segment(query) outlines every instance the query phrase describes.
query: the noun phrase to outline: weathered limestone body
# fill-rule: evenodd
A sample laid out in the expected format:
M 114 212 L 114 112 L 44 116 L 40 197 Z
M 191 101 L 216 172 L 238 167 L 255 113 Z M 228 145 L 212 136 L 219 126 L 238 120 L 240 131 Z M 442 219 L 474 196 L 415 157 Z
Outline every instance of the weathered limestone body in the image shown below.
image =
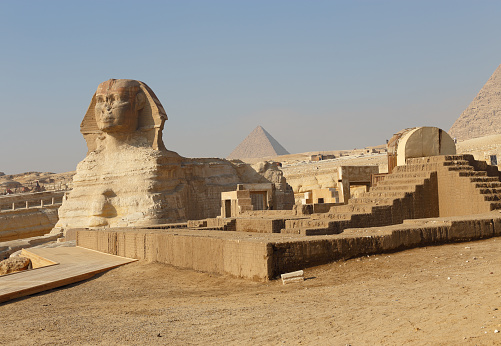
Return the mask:
M 71 191 L 59 210 L 59 221 L 55 228 L 147 226 L 217 216 L 220 211 L 220 192 L 234 190 L 238 183 L 254 183 L 269 182 L 264 172 L 260 174 L 245 164 L 234 164 L 222 159 L 188 159 L 166 149 L 162 141 L 162 130 L 167 116 L 161 104 L 151 89 L 142 82 L 131 80 L 111 80 L 100 83 L 81 125 L 81 130 L 89 149 L 87 156 L 78 166 Z

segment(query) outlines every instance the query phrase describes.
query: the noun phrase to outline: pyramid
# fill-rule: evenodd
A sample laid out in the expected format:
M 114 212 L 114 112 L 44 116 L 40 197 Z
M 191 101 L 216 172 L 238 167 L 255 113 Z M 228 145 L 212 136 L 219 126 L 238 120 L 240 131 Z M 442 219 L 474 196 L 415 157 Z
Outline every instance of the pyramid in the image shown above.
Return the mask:
M 232 152 L 226 159 L 229 159 L 257 158 L 290 154 L 282 145 L 280 145 L 262 126 L 257 126 Z
M 455 122 L 449 131 L 450 136 L 461 140 L 465 140 L 495 134 L 501 134 L 501 64 L 485 84 L 477 95 L 466 109 Z

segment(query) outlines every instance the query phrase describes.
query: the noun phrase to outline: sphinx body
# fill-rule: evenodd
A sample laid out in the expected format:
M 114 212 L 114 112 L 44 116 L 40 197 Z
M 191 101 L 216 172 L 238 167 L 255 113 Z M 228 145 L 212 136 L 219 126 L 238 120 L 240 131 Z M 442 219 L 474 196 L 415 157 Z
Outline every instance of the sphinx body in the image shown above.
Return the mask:
M 166 149 L 162 140 L 162 130 L 167 116 L 160 102 L 151 89 L 142 82 L 131 80 L 112 80 L 100 83 L 81 125 L 81 131 L 89 149 L 86 158 L 79 163 L 73 182 L 73 188 L 59 209 L 59 220 L 55 229 L 63 229 L 87 227 L 139 227 L 213 217 L 220 213 L 220 192 L 234 190 L 239 183 L 252 183 L 273 182 L 279 189 L 286 190 L 286 184 L 280 172 L 272 174 L 271 182 L 269 172 L 257 172 L 244 163 L 234 163 L 221 159 L 188 159 Z M 285 208 L 292 208 L 291 202 Z

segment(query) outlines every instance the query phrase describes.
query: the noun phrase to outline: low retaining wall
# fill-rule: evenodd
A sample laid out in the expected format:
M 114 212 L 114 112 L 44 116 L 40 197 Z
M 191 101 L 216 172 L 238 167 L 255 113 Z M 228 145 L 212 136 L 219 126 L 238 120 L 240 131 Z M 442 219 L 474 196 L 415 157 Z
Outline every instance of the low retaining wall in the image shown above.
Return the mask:
M 199 232 L 185 231 L 181 234 L 171 231 L 119 230 L 114 231 L 96 230 L 76 230 L 77 245 L 83 247 L 107 253 L 126 257 L 170 264 L 182 268 L 188 268 L 204 272 L 221 273 L 257 280 L 267 279 L 270 275 L 268 271 L 270 267 L 268 260 L 269 256 L 267 242 L 243 241 L 239 239 L 230 239 L 223 237 L 202 237 Z M 208 231 L 212 233 L 230 233 L 222 231 Z
M 422 246 L 487 238 L 501 235 L 501 215 L 498 211 L 482 215 L 474 215 L 462 217 L 407 220 L 403 224 L 383 227 L 348 229 L 341 234 L 325 236 L 285 236 L 278 234 L 255 234 L 240 232 L 234 232 L 175 230 L 158 231 L 142 230 L 76 230 L 77 245 L 115 255 L 165 263 L 184 268 L 189 268 L 201 271 L 225 274 L 257 280 L 266 280 L 278 277 L 280 274 L 330 262 L 368 255 L 402 250 Z
M 51 206 L 23 209 L 18 209 L 10 211 L 4 211 L 0 213 L 0 242 L 39 236 L 43 235 L 50 232 L 57 222 L 58 218 L 58 211 L 59 205 L 51 205 Z
M 309 267 L 362 256 L 391 252 L 423 246 L 487 238 L 501 235 L 501 214 L 497 214 L 479 215 L 465 217 L 407 220 L 403 224 L 381 227 L 350 229 L 344 230 L 340 235 L 314 237 L 310 236 L 305 240 L 270 243 L 272 256 L 271 262 L 273 267 L 269 271 L 274 278 L 280 274 Z

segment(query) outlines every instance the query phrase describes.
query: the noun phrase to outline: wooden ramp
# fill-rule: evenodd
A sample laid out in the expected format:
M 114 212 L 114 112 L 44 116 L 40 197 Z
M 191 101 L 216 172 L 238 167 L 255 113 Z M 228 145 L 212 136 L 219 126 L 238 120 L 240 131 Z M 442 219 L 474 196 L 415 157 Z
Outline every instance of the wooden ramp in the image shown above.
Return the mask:
M 77 247 L 36 248 L 23 251 L 28 252 L 27 256 L 46 259 L 49 262 L 55 263 L 48 266 L 26 271 L 0 276 L 0 303 L 13 299 L 33 294 L 77 282 L 85 280 L 99 273 L 121 265 L 136 261 L 136 259 L 131 259 L 103 253 L 83 248 Z

